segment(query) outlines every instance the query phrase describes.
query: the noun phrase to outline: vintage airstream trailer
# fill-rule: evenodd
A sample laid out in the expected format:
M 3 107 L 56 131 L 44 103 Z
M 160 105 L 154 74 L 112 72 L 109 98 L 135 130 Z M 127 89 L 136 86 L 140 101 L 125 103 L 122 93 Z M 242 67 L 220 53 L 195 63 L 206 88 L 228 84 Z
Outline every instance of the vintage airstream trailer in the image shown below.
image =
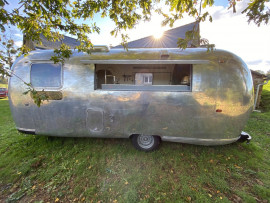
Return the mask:
M 12 68 L 15 75 L 9 80 L 9 98 L 11 110 L 17 129 L 22 132 L 40 135 L 74 137 L 125 138 L 131 138 L 134 145 L 137 149 L 148 151 L 155 149 L 161 141 L 168 141 L 204 145 L 216 145 L 227 144 L 237 141 L 241 136 L 250 140 L 250 136 L 242 131 L 252 109 L 253 105 L 253 87 L 251 74 L 245 63 L 234 54 L 221 50 L 210 52 L 203 48 L 192 48 L 184 50 L 176 49 L 131 49 L 127 51 L 123 49 L 110 49 L 101 46 L 94 48 L 92 54 L 80 53 L 74 51 L 72 57 L 66 60 L 64 64 L 54 64 L 50 59 L 55 53 L 51 50 L 39 50 L 31 52 L 28 56 L 18 58 Z M 27 87 L 21 79 L 31 84 L 36 90 L 46 94 L 49 98 L 39 108 L 35 105 L 30 94 L 23 95 Z

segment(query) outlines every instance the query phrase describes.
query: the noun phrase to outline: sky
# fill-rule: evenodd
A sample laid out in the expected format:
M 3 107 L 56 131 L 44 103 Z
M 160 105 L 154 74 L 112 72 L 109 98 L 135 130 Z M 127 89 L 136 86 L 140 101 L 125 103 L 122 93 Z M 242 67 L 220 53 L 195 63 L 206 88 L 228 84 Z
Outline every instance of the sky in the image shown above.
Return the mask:
M 211 23 L 207 21 L 200 24 L 200 29 L 201 37 L 208 39 L 211 44 L 215 44 L 217 49 L 222 49 L 230 51 L 241 57 L 247 64 L 250 69 L 266 71 L 270 70 L 270 22 L 267 26 L 263 24 L 259 27 L 252 23 L 249 24 L 245 15 L 241 14 L 241 11 L 247 7 L 249 0 L 244 0 L 237 2 L 236 7 L 237 13 L 233 14 L 232 9 L 228 10 L 228 0 L 216 0 L 215 4 L 211 7 L 203 9 L 203 12 L 207 11 L 213 16 L 213 22 Z M 133 29 L 126 32 L 129 36 L 129 42 L 143 37 L 153 35 L 156 33 L 170 29 L 170 27 L 162 27 L 161 25 L 162 17 L 157 14 L 153 14 L 151 22 L 143 22 L 139 24 Z M 101 34 L 91 34 L 89 37 L 94 45 L 117 45 L 121 43 L 120 36 L 116 38 L 110 35 L 110 31 L 114 29 L 114 23 L 107 19 L 103 19 L 98 15 L 93 19 L 101 29 Z M 184 18 L 176 22 L 172 28 L 194 22 L 193 18 L 186 16 Z M 18 46 L 22 45 L 22 35 L 18 30 L 14 30 L 15 39 Z M 11 9 L 15 6 L 11 3 L 9 7 Z M 270 2 L 268 2 L 268 8 L 270 8 Z

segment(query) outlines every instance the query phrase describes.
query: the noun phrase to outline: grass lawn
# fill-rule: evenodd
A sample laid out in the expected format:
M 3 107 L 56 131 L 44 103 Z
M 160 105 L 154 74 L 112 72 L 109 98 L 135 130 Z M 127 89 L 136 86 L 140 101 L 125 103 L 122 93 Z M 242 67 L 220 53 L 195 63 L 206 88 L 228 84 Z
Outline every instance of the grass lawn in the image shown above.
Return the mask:
M 236 143 L 224 146 L 208 147 L 184 144 L 164 142 L 159 150 L 151 153 L 136 151 L 131 144 L 130 140 L 124 139 L 61 138 L 50 138 L 41 136 L 25 135 L 17 132 L 11 116 L 7 100 L 0 100 L 0 202 L 116 202 L 230 202 L 270 202 L 270 154 L 269 150 L 270 140 L 270 84 L 264 87 L 263 98 L 263 113 L 253 112 L 244 131 L 251 133 L 253 138 L 250 144 L 242 143 Z
M 0 84 L 0 88 L 8 88 L 8 84 Z

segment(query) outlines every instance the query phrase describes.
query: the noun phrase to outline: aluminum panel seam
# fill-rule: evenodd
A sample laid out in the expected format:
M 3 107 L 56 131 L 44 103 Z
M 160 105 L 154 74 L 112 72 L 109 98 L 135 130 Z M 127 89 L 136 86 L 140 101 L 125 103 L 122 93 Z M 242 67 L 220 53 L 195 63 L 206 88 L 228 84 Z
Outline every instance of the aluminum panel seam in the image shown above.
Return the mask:
M 152 64 L 209 64 L 209 61 L 207 60 L 80 60 L 81 63 L 86 64 L 149 64 L 147 65 Z

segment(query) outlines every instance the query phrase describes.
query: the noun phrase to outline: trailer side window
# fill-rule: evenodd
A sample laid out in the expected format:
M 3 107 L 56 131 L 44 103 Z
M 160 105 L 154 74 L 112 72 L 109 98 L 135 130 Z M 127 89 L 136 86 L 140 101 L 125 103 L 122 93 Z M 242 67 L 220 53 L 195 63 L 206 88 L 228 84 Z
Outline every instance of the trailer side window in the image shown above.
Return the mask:
M 30 77 L 31 85 L 32 83 L 33 87 L 50 87 L 55 88 L 60 87 L 62 82 L 61 75 L 61 69 L 62 69 L 60 64 L 44 63 L 35 63 L 37 64 L 32 64 L 31 68 Z
M 95 64 L 95 90 L 134 91 L 191 91 L 192 77 L 192 64 Z

